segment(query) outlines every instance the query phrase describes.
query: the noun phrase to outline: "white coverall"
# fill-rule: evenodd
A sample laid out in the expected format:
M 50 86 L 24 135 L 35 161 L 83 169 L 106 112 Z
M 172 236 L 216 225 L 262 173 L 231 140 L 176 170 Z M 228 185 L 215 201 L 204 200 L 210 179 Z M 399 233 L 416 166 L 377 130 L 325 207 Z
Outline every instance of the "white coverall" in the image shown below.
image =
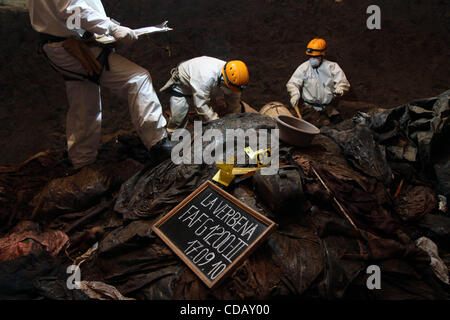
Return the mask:
M 171 89 L 186 96 L 177 96 L 173 95 L 170 99 L 170 107 L 172 116 L 168 126 L 167 131 L 171 133 L 175 130 L 183 125 L 189 110 L 189 103 L 186 97 L 192 95 L 197 113 L 202 116 L 204 121 L 211 121 L 219 118 L 211 106 L 211 99 L 219 94 L 219 90 L 223 91 L 227 111 L 231 113 L 240 113 L 241 107 L 240 101 L 241 97 L 241 93 L 232 91 L 226 87 L 221 79 L 222 73 L 222 69 L 226 62 L 212 57 L 202 56 L 181 63 L 178 67 L 179 82 Z
M 306 104 L 326 105 L 330 104 L 334 97 L 333 93 L 340 88 L 344 93 L 348 91 L 350 87 L 350 85 L 343 71 L 338 64 L 324 59 L 321 65 L 317 68 L 313 68 L 308 60 L 298 67 L 288 82 L 286 86 L 291 99 L 290 101 L 292 106 L 297 106 L 301 96 Z
M 151 77 L 148 71 L 125 58 L 113 52 L 109 57 L 110 71 L 104 70 L 100 78 L 100 86 L 108 88 L 114 93 L 128 101 L 132 121 L 143 143 L 149 149 L 166 136 L 166 121 L 162 114 L 162 108 L 153 86 Z M 69 157 L 75 167 L 82 167 L 95 161 L 98 148 L 101 142 L 101 130 L 102 110 L 100 88 L 96 83 L 85 81 L 66 81 L 66 89 L 69 105 L 69 110 L 67 116 L 66 131 Z M 39 32 L 59 37 L 79 36 L 86 30 L 101 35 L 109 35 L 112 27 L 118 26 L 108 18 L 100 0 L 28 0 L 29 11 L 31 23 L 34 29 Z M 55 65 L 68 71 L 86 74 L 85 70 L 80 63 L 62 47 L 61 42 L 45 44 L 43 48 L 47 56 Z M 66 24 L 68 18 L 76 11 L 80 12 L 81 30 L 70 30 Z M 96 58 L 102 49 L 94 46 L 90 48 Z

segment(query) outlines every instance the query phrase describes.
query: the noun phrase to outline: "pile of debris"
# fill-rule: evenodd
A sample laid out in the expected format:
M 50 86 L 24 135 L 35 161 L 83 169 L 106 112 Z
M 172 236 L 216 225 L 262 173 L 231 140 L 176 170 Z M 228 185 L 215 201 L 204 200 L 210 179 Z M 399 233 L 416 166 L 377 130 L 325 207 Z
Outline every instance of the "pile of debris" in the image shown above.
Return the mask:
M 144 147 L 135 135 L 121 135 L 104 144 L 96 164 L 76 172 L 68 167 L 60 152 L 45 152 L 17 166 L 0 168 L 0 219 L 3 226 L 0 242 L 0 299 L 34 298 L 73 299 L 263 299 L 286 297 L 379 299 L 450 299 L 448 267 L 450 263 L 450 218 L 447 213 L 446 200 L 449 195 L 449 153 L 445 147 L 450 112 L 449 91 L 438 97 L 418 101 L 390 110 L 373 110 L 329 127 L 324 127 L 308 148 L 297 148 L 281 143 L 279 173 L 272 176 L 255 175 L 232 183 L 224 189 L 255 210 L 277 222 L 278 228 L 238 269 L 217 288 L 209 289 L 195 275 L 152 231 L 152 225 L 218 171 L 215 165 L 178 165 L 163 159 L 148 159 Z M 203 129 L 276 128 L 276 121 L 260 114 L 245 113 L 226 117 L 204 125 Z M 368 266 L 377 265 L 382 273 L 382 290 L 369 290 L 367 286 Z M 80 290 L 68 290 L 66 268 L 71 265 L 81 266 Z

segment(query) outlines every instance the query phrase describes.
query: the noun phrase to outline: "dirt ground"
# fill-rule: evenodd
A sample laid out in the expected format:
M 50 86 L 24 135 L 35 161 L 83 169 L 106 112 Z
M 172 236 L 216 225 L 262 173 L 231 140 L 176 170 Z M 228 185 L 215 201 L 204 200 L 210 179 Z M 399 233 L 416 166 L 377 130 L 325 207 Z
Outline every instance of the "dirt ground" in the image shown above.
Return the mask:
M 194 2 L 185 0 L 138 0 L 128 1 L 110 0 L 104 2 L 107 14 L 131 28 L 157 24 L 165 20 L 176 29 L 169 36 L 157 35 L 151 39 L 139 41 L 132 50 L 123 54 L 150 70 L 156 88 L 160 88 L 168 78 L 170 69 L 181 61 L 197 56 L 208 55 L 226 60 L 235 58 L 244 60 L 249 66 L 251 81 L 243 96 L 244 100 L 257 110 L 270 101 L 289 102 L 285 84 L 299 64 L 305 61 L 304 49 L 308 41 L 317 36 L 325 38 L 329 44 L 328 59 L 338 62 L 345 72 L 352 86 L 351 91 L 344 99 L 390 108 L 420 98 L 435 96 L 449 89 L 450 51 L 448 44 L 450 39 L 449 0 L 374 1 L 358 0 L 344 0 L 340 3 L 330 0 L 299 1 L 295 0 L 255 0 L 239 1 L 199 0 Z M 0 164 L 17 163 L 40 151 L 50 148 L 65 150 L 65 116 L 67 109 L 63 80 L 37 54 L 38 35 L 30 28 L 27 12 L 2 8 L 0 12 L 0 34 L 2 41 L 0 53 L 0 137 L 1 144 Z M 126 103 L 118 101 L 110 92 L 104 90 L 104 133 L 108 134 L 121 129 L 127 130 L 132 128 Z M 368 30 L 366 8 L 372 4 L 380 5 L 382 17 L 381 30 Z M 165 108 L 168 104 L 168 96 L 161 93 L 160 98 Z M 170 43 L 170 57 L 164 47 Z M 356 110 L 346 110 L 346 116 Z

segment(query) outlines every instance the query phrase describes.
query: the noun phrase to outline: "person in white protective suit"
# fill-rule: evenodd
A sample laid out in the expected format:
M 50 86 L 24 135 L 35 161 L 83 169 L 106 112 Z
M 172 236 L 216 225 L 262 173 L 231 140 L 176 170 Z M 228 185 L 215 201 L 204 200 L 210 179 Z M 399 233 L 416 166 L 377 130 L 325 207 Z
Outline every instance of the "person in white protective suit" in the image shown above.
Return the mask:
M 303 111 L 310 109 L 323 113 L 327 113 L 329 117 L 338 116 L 339 112 L 332 106 L 333 99 L 343 96 L 349 89 L 350 85 L 343 71 L 337 63 L 329 61 L 324 58 L 326 51 L 326 44 L 325 40 L 316 38 L 310 41 L 307 47 L 306 54 L 311 58 L 299 66 L 294 73 L 286 85 L 292 107 L 297 108 L 301 98 L 304 104 Z
M 132 121 L 143 143 L 149 150 L 153 147 L 157 149 L 162 146 L 167 147 L 166 121 L 162 114 L 162 108 L 153 86 L 151 77 L 148 71 L 118 54 L 108 51 L 96 44 L 87 45 L 79 40 L 83 35 L 92 34 L 112 36 L 120 43 L 129 43 L 137 39 L 134 31 L 119 24 L 107 17 L 102 2 L 98 0 L 28 0 L 29 13 L 32 27 L 42 35 L 41 49 L 50 64 L 64 76 L 69 106 L 66 127 L 68 154 L 73 166 L 79 168 L 95 162 L 101 141 L 102 106 L 100 88 L 104 86 L 122 98 L 127 99 Z M 102 66 L 97 60 L 107 52 Z M 73 24 L 79 21 L 79 26 Z M 81 58 L 76 58 L 77 53 Z
M 177 68 L 172 70 L 172 76 L 160 91 L 170 90 L 171 95 L 170 102 L 171 117 L 167 129 L 170 134 L 178 128 L 187 126 L 187 117 L 190 105 L 188 100 L 192 97 L 197 114 L 201 116 L 202 120 L 207 122 L 220 118 L 212 106 L 212 101 L 214 97 L 218 95 L 220 90 L 223 92 L 225 106 L 227 113 L 240 113 L 242 108 L 241 103 L 241 92 L 249 82 L 249 75 L 247 67 L 244 62 L 237 60 L 233 60 L 228 62 L 215 58 L 206 56 L 202 56 L 180 63 Z

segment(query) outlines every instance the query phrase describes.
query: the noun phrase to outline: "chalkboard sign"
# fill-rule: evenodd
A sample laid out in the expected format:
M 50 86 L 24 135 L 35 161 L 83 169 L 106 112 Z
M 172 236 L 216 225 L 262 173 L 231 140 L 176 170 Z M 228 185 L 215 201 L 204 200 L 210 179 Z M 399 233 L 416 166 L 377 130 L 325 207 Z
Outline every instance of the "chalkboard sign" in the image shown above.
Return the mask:
M 153 230 L 189 267 L 209 288 L 213 288 L 239 265 L 271 232 L 275 226 L 275 223 L 246 205 L 208 180 L 165 216 L 153 225 Z

